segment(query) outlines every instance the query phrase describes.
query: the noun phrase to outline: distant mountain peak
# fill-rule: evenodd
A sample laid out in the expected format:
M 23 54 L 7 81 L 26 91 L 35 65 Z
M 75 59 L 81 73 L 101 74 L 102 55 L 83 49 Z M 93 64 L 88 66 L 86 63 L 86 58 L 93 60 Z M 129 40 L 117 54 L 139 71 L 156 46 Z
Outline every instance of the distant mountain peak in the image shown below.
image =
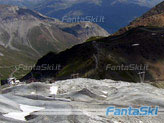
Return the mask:
M 44 16 L 41 14 L 35 11 L 33 11 L 29 9 L 24 8 L 20 8 L 17 6 L 4 5 L 0 5 L 0 19 L 2 20 L 15 19 L 13 18 L 26 19 L 30 18 L 33 19 L 31 18 L 35 19 L 33 18 L 38 19 L 49 19 L 49 17 Z M 24 18 L 22 17 L 23 15 L 24 17 Z
M 0 5 L 0 61 L 0 67 L 7 66 L 11 66 L 20 64 L 25 63 L 29 64 L 34 63 L 35 60 L 46 54 L 51 51 L 55 52 L 59 52 L 68 48 L 72 47 L 72 46 L 83 42 L 89 38 L 93 36 L 107 36 L 110 34 L 102 28 L 96 24 L 92 23 L 86 24 L 88 23 L 64 23 L 54 18 L 50 18 L 32 10 L 24 8 L 20 8 L 17 6 Z M 10 69 L 5 69 L 4 73 L 9 70 Z M 2 78 L 6 78 L 6 76 L 4 77 Z M 6 72 L 9 73 L 11 72 Z
M 103 36 L 107 36 L 108 34 L 106 31 L 97 25 L 92 23 L 83 23 L 85 22 L 71 24 L 60 22 L 59 20 L 45 16 L 35 11 L 29 9 L 23 8 L 21 8 L 17 6 L 4 5 L 0 5 L 0 31 L 4 31 L 2 32 L 6 34 L 0 35 L 0 39 L 5 36 L 9 35 L 10 38 L 16 35 L 18 36 L 13 38 L 17 38 L 17 44 L 19 42 L 23 42 L 21 41 L 27 42 L 31 37 L 28 36 L 32 29 L 38 28 L 39 27 L 40 34 L 37 36 L 41 35 L 47 37 L 46 40 L 60 40 L 61 42 L 64 40 L 63 45 L 66 40 L 70 40 L 66 42 L 72 41 L 78 43 L 80 39 L 80 42 L 87 40 L 90 36 L 95 36 L 99 35 Z M 1 44 L 5 43 L 5 44 L 10 42 L 10 45 L 14 44 L 14 40 L 16 40 L 16 39 L 6 40 L 6 37 L 4 42 L 4 39 L 0 40 Z M 64 33 L 65 38 L 68 36 L 70 38 L 66 39 L 62 39 Z M 59 33 L 57 37 L 59 38 L 53 38 L 55 37 L 57 33 Z M 74 28 L 78 26 L 79 28 Z M 54 33 L 58 30 L 58 32 Z M 80 27 L 81 30 L 79 30 Z M 61 35 L 61 37 L 58 36 Z M 52 39 L 49 38 L 51 37 Z
M 122 27 L 123 27 L 129 23 L 130 21 L 134 19 L 134 17 L 138 17 L 140 16 L 147 11 L 152 7 L 164 0 L 0 0 L 0 4 L 16 5 L 26 7 L 37 11 L 49 17 L 53 17 L 62 20 L 64 16 L 65 17 L 69 17 L 74 18 L 80 17 L 82 21 L 83 20 L 87 20 L 84 18 L 88 18 L 88 16 L 90 16 L 89 18 L 95 18 L 97 19 L 86 19 L 92 22 L 97 24 L 102 27 L 110 33 L 113 33 Z M 93 20 L 100 20 L 101 16 L 103 16 L 105 21 L 103 22 Z

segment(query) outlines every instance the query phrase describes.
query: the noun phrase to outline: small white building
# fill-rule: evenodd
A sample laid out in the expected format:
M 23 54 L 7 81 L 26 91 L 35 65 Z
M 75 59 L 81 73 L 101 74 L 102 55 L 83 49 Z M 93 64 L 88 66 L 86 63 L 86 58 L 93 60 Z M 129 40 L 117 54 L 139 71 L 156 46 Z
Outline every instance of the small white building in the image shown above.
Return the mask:
M 10 77 L 12 78 L 8 78 L 7 81 L 9 85 L 13 85 L 18 84 L 21 82 L 14 77 Z

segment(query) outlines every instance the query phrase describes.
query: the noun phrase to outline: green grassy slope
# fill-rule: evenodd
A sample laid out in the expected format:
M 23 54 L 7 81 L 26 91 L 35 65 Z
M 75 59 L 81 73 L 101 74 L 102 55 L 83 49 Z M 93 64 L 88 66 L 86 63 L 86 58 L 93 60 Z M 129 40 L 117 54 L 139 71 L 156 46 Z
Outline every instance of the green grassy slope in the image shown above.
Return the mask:
M 105 78 L 109 79 L 129 81 L 139 82 L 139 78 L 138 73 L 144 71 L 136 69 L 134 70 L 128 70 L 125 68 L 124 70 L 112 69 L 107 69 L 109 65 L 116 67 L 123 65 L 125 66 L 134 65 L 144 65 L 142 66 L 149 65 L 148 70 L 146 70 L 146 78 L 145 76 L 146 81 L 151 81 L 156 79 L 156 78 L 160 79 L 164 79 L 164 73 L 163 69 L 164 59 L 164 54 L 161 53 L 164 52 L 164 39 L 163 35 L 164 31 L 164 28 L 144 27 L 139 27 L 131 30 L 121 35 L 116 36 L 112 36 L 104 38 L 89 40 L 91 41 L 72 47 L 72 48 L 57 54 L 51 53 L 48 54 L 42 58 L 37 62 L 37 66 L 41 66 L 43 64 L 51 64 L 49 65 L 59 64 L 61 65 L 61 69 L 57 71 L 55 70 L 48 70 L 44 71 L 34 70 L 29 74 L 22 79 L 27 80 L 32 77 L 30 76 L 32 73 L 36 79 L 44 79 L 48 78 L 59 79 L 66 79 L 70 78 L 72 74 L 79 73 L 79 77 L 86 77 L 98 79 L 105 79 Z

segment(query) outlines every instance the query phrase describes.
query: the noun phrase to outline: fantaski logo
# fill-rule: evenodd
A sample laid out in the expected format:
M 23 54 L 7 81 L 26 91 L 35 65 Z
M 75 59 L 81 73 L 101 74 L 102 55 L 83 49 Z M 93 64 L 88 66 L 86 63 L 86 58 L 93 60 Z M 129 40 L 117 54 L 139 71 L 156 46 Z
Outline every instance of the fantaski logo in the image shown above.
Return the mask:
M 147 106 L 142 106 L 144 107 L 136 108 L 131 107 L 127 108 L 122 108 L 108 107 L 106 111 L 106 116 L 112 115 L 119 116 L 157 116 L 158 114 L 159 107 L 158 106 L 154 108 Z

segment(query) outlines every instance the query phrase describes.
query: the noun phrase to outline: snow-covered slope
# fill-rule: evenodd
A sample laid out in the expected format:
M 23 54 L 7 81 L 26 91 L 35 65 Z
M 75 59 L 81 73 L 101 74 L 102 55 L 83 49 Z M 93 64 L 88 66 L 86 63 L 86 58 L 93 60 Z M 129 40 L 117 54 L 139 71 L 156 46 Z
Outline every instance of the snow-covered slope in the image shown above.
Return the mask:
M 130 107 L 128 106 L 136 107 L 144 105 L 145 106 L 160 106 L 159 111 L 163 110 L 164 106 L 164 89 L 159 89 L 148 84 L 142 83 L 131 83 L 119 81 L 107 80 L 95 80 L 89 79 L 79 78 L 77 79 L 73 79 L 58 81 L 53 84 L 48 84 L 34 83 L 26 85 L 26 84 L 13 87 L 4 90 L 2 96 L 9 99 L 11 103 L 15 102 L 14 104 L 20 105 L 20 109 L 24 109 L 21 114 L 19 109 L 12 111 L 12 110 L 6 115 L 0 110 L 3 116 L 0 116 L 0 120 L 5 122 L 9 121 L 16 122 L 20 122 L 18 119 L 24 120 L 25 116 L 29 121 L 31 123 L 37 123 L 35 122 L 43 123 L 47 122 L 68 123 L 74 122 L 79 123 L 123 123 L 164 123 L 164 114 L 161 112 L 160 111 L 158 117 L 128 117 L 105 116 L 107 107 L 111 106 L 120 107 Z M 24 111 L 28 109 L 25 107 L 30 107 L 34 105 L 34 109 L 41 111 L 32 112 L 36 110 L 29 108 L 26 115 Z M 18 113 L 20 117 L 14 117 L 9 116 L 13 113 Z M 54 95 L 53 91 L 57 91 L 58 95 Z M 32 94 L 29 92 L 35 92 L 36 92 Z M 0 107 L 2 105 L 0 102 Z

